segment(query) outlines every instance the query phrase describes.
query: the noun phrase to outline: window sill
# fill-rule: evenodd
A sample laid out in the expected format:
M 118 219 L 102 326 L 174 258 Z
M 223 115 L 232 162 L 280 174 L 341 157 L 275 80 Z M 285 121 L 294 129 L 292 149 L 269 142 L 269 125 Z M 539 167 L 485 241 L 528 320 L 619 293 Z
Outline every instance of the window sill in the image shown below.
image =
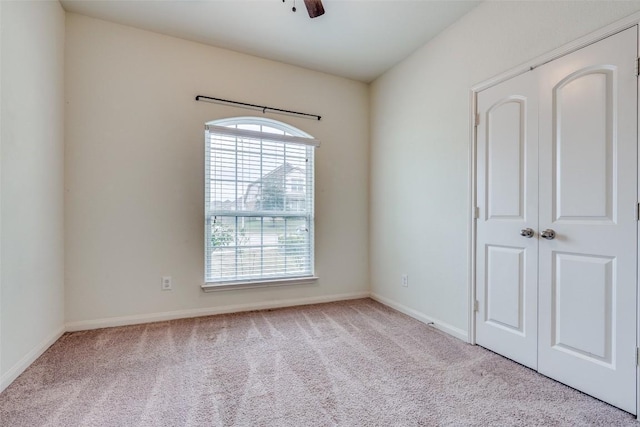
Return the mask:
M 211 282 L 201 285 L 201 289 L 205 292 L 212 292 L 230 290 L 249 289 L 267 287 L 298 285 L 314 283 L 319 279 L 315 276 L 307 276 L 305 277 L 301 277 L 281 279 L 257 281 L 250 281 L 230 282 L 221 284 L 211 283 Z

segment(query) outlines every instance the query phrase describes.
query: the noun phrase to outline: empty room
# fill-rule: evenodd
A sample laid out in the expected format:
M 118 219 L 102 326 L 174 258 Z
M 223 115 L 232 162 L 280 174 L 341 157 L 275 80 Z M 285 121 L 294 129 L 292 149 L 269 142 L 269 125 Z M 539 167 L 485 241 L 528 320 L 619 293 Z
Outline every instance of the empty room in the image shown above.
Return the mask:
M 640 407 L 639 180 L 640 0 L 555 1 L 537 0 L 0 0 L 0 426 L 12 426 L 637 426 Z

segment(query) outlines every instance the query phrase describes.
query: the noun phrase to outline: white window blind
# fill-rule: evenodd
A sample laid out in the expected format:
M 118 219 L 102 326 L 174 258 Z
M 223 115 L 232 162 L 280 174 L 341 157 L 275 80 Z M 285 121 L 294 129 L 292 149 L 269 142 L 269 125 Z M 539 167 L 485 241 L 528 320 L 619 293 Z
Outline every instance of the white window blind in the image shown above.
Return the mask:
M 312 277 L 314 272 L 313 248 L 314 244 L 314 148 L 319 145 L 318 141 L 298 130 L 280 122 L 254 118 L 240 118 L 207 125 L 205 131 L 205 279 L 208 284 L 228 285 L 233 283 L 258 282 L 286 279 Z

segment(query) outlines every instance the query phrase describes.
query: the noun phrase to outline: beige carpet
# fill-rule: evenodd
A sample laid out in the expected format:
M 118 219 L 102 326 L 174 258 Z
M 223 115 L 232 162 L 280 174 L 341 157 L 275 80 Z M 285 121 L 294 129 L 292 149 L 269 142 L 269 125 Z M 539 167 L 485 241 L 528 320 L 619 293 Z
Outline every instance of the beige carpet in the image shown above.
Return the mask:
M 66 334 L 0 395 L 0 426 L 426 426 L 600 425 L 609 426 L 638 426 L 632 416 L 483 349 L 471 346 L 366 298 L 353 301 L 231 315 L 223 315 Z

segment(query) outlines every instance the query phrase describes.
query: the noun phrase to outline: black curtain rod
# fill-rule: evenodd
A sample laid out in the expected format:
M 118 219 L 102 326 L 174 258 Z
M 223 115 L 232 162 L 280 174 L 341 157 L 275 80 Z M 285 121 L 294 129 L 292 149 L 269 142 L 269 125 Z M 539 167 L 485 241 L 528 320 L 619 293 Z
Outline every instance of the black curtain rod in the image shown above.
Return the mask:
M 244 108 L 257 109 L 262 110 L 263 114 L 268 111 L 272 111 L 272 112 L 290 115 L 299 116 L 307 118 L 314 118 L 320 121 L 322 116 L 317 115 L 287 110 L 253 104 L 211 97 L 201 95 L 197 95 L 194 100 L 198 101 L 229 104 L 240 106 Z

